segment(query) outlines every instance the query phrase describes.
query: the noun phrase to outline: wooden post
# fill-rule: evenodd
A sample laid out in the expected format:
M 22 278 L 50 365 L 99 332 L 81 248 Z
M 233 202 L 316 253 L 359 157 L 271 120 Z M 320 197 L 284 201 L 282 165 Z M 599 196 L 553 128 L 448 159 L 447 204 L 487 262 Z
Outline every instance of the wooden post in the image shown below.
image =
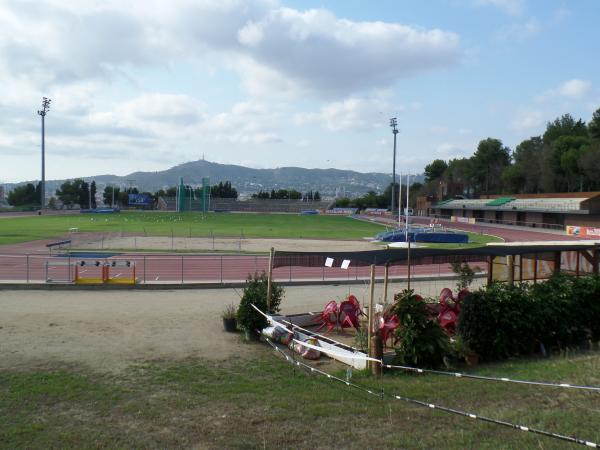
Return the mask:
M 369 356 L 373 358 L 377 359 L 381 361 L 383 357 L 383 343 L 381 338 L 378 334 L 374 334 L 371 338 L 371 351 Z M 382 366 L 380 363 L 373 361 L 369 361 L 370 368 L 373 375 L 380 375 L 382 372 Z
M 514 259 L 513 255 L 506 255 L 506 259 L 508 270 L 508 284 L 512 286 L 514 285 Z
M 519 255 L 519 282 L 522 283 L 523 281 L 523 255 Z
M 385 267 L 384 268 L 384 304 L 387 304 L 388 292 L 388 288 L 389 268 L 389 264 L 386 263 Z
M 487 283 L 488 287 L 493 281 L 493 261 L 494 257 L 492 256 L 488 256 L 488 266 Z
M 411 261 L 410 259 L 411 243 L 410 239 L 411 238 L 407 239 L 407 289 L 410 290 L 411 288 Z
M 268 269 L 268 274 L 267 297 L 267 313 L 271 313 L 272 284 L 272 278 L 273 262 L 274 254 L 275 252 L 273 246 L 270 250 L 269 262 Z
M 538 256 L 536 252 L 534 255 L 534 270 L 533 268 L 534 276 L 534 284 L 538 283 L 537 282 L 538 268 Z
M 368 312 L 368 355 L 372 355 L 372 337 L 374 309 L 374 296 L 375 266 L 374 264 L 371 265 L 370 282 L 369 309 Z
M 554 273 L 556 274 L 560 273 L 561 261 L 561 252 L 559 251 L 554 253 Z

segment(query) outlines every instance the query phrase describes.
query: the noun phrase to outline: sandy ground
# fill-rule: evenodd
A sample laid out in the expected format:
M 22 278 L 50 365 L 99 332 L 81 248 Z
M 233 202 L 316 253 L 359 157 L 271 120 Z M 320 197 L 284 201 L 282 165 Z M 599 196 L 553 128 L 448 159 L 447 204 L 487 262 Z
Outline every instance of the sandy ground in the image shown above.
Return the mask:
M 297 251 L 300 245 L 304 251 L 318 251 L 322 250 L 339 251 L 355 251 L 379 249 L 381 245 L 365 240 L 326 240 L 304 239 L 283 239 L 263 238 L 259 239 L 225 238 L 169 237 L 145 236 L 117 236 L 81 235 L 73 240 L 73 247 L 84 249 L 125 249 L 134 250 L 138 249 L 155 250 L 221 251 L 269 252 L 270 248 L 274 248 L 279 251 Z
M 81 364 L 94 370 L 118 372 L 132 364 L 150 360 L 177 360 L 192 357 L 215 359 L 223 359 L 235 355 L 250 357 L 263 347 L 243 344 L 238 334 L 223 332 L 220 314 L 226 304 L 239 302 L 238 289 L 211 290 L 119 291 L 104 292 L 64 291 L 0 291 L 0 369 L 16 369 L 61 364 Z M 368 304 L 368 285 L 355 285 L 288 287 L 281 309 L 283 313 L 295 313 L 320 310 L 329 299 L 338 300 L 353 292 L 362 304 Z M 417 292 L 434 294 L 443 286 L 431 283 L 415 285 Z M 377 284 L 374 299 L 382 299 L 382 284 Z M 391 285 L 390 292 L 398 292 L 404 285 Z

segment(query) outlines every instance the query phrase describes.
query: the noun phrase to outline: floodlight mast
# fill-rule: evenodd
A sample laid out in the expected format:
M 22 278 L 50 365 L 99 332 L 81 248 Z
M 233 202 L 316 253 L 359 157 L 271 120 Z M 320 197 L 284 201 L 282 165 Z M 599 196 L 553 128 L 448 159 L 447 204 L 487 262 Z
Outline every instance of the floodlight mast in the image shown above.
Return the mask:
M 50 108 L 51 99 L 43 96 L 42 103 L 42 109 L 37 112 L 41 117 L 42 122 L 41 131 L 41 187 L 40 191 L 41 197 L 41 209 L 43 210 L 45 207 L 45 117 Z
M 393 153 L 393 174 L 391 194 L 391 212 L 393 216 L 394 211 L 395 201 L 394 203 L 395 191 L 395 178 L 396 156 L 396 136 L 398 132 L 397 127 L 397 120 L 395 117 L 390 119 L 390 127 L 392 127 L 392 131 L 394 136 Z

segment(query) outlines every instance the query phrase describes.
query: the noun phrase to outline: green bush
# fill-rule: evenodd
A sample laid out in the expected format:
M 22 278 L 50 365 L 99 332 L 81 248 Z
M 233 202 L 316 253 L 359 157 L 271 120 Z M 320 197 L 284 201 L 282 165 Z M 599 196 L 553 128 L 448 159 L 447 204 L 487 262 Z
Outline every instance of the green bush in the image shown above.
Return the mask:
M 424 301 L 418 299 L 412 290 L 406 290 L 394 296 L 395 304 L 393 310 L 400 320 L 400 325 L 395 334 L 399 339 L 399 344 L 396 348 L 397 360 L 402 364 L 407 364 L 419 367 L 433 368 L 442 366 L 444 362 L 444 357 L 448 356 L 451 352 L 450 342 L 448 337 L 440 325 L 437 319 L 430 319 Z
M 269 311 L 267 311 L 267 297 L 268 281 L 267 276 L 264 272 L 260 274 L 249 275 L 244 288 L 242 298 L 237 313 L 237 320 L 238 326 L 242 329 L 251 332 L 265 328 L 268 324 L 267 320 L 251 306 L 253 304 L 262 311 L 269 314 L 273 314 L 279 312 L 279 306 L 284 294 L 284 289 L 272 282 L 272 287 L 271 306 Z
M 600 280 L 596 277 L 576 277 L 559 274 L 544 282 L 533 285 L 524 284 L 513 286 L 496 283 L 472 293 L 464 299 L 458 325 L 458 334 L 467 345 L 485 359 L 489 360 L 502 359 L 514 356 L 530 354 L 538 350 L 543 343 L 547 349 L 580 346 L 591 340 L 597 341 L 600 337 Z
M 457 331 L 462 340 L 474 351 L 486 359 L 502 359 L 512 355 L 532 352 L 534 343 L 527 337 L 534 334 L 535 323 L 532 319 L 534 308 L 527 293 L 527 286 L 512 286 L 495 283 L 471 293 L 463 301 Z

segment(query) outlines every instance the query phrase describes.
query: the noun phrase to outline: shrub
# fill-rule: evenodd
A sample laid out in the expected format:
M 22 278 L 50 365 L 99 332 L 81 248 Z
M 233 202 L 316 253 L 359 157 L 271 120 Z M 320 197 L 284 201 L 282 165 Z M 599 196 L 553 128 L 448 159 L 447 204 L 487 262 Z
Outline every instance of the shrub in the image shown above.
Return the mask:
M 267 320 L 250 305 L 254 304 L 259 310 L 269 314 L 277 313 L 279 310 L 279 306 L 284 294 L 284 289 L 272 282 L 272 287 L 271 306 L 269 311 L 267 311 L 267 299 L 268 279 L 264 272 L 260 274 L 249 275 L 244 288 L 242 298 L 237 313 L 237 318 L 238 326 L 244 330 L 251 332 L 265 328 L 268 324 Z
M 535 325 L 532 319 L 533 308 L 525 286 L 512 286 L 496 283 L 471 293 L 463 300 L 458 325 L 458 333 L 462 340 L 474 351 L 486 359 L 501 359 L 513 355 L 532 352 L 534 344 L 529 337 L 533 333 L 532 329 Z
M 475 271 L 479 271 L 481 270 L 477 265 L 473 270 L 467 262 L 452 262 L 451 265 L 452 271 L 459 277 L 456 284 L 457 290 L 468 288 L 472 283 L 475 275 Z
M 547 281 L 533 285 L 524 284 L 513 286 L 495 283 L 470 294 L 464 299 L 458 325 L 458 333 L 467 345 L 485 359 L 491 360 L 534 353 L 543 343 L 546 348 L 563 348 L 571 346 L 579 346 L 591 340 L 597 341 L 600 337 L 600 280 L 596 277 L 576 277 L 558 274 Z
M 600 278 L 595 276 L 576 278 L 574 281 L 572 294 L 577 306 L 577 310 L 583 326 L 589 334 L 589 338 L 595 342 L 600 341 Z
M 401 364 L 407 364 L 419 367 L 435 368 L 443 365 L 445 356 L 449 355 L 451 351 L 449 339 L 441 327 L 437 319 L 430 319 L 425 303 L 416 296 L 412 290 L 405 290 L 394 297 L 395 303 L 393 311 L 398 317 L 400 321 L 400 326 L 396 331 L 396 335 L 399 339 L 399 344 L 396 349 L 397 358 Z

